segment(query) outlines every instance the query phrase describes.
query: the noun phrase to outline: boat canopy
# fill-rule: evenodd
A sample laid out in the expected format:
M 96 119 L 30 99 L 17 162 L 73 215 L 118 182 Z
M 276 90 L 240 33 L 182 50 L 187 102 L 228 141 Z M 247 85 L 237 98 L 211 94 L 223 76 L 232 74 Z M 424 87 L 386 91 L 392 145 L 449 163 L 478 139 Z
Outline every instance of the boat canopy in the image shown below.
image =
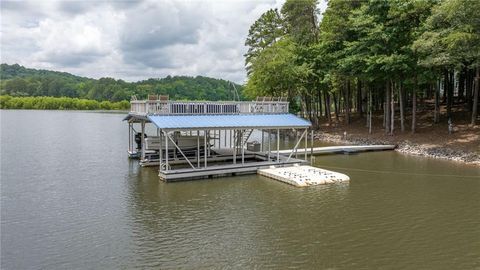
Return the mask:
M 215 129 L 279 129 L 302 128 L 307 128 L 311 127 L 311 123 L 304 119 L 291 114 L 285 113 L 287 114 L 250 114 L 228 115 L 151 115 L 147 116 L 148 120 L 154 124 L 158 128 L 164 130 L 192 130 Z

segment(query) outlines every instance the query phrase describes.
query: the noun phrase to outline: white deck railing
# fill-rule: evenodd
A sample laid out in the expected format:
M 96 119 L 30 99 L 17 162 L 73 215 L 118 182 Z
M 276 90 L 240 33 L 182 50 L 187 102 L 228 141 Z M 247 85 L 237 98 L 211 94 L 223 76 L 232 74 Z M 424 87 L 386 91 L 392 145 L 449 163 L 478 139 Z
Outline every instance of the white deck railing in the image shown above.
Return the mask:
M 131 113 L 143 115 L 151 115 L 162 114 L 166 115 L 173 114 L 251 114 L 271 114 L 288 113 L 289 107 L 289 102 L 281 101 L 198 101 L 172 101 L 150 100 L 134 100 L 130 102 L 131 106 Z

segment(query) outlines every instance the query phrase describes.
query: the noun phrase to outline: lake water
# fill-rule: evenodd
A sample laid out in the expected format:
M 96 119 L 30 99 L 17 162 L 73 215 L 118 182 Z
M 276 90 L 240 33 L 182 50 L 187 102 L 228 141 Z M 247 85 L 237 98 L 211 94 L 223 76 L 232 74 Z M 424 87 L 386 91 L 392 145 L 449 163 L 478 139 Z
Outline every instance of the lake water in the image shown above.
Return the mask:
M 298 188 L 255 175 L 172 183 L 159 182 L 156 168 L 139 168 L 137 161 L 127 159 L 127 124 L 121 121 L 124 115 L 107 113 L 48 111 L 1 111 L 1 269 L 180 269 L 287 269 L 480 269 L 480 168 L 451 162 L 403 155 L 395 152 L 376 152 L 351 155 L 316 156 L 315 165 L 345 173 L 351 177 L 350 183 Z

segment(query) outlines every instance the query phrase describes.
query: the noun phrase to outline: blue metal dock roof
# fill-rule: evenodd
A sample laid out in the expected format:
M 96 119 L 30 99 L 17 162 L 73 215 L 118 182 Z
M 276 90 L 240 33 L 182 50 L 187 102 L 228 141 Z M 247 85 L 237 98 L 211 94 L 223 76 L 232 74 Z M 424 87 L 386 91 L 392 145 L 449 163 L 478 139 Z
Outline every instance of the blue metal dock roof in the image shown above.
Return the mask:
M 190 130 L 211 129 L 240 129 L 244 128 L 263 129 L 270 129 L 305 128 L 312 126 L 310 122 L 304 119 L 291 114 L 241 114 L 237 115 L 151 115 L 147 118 L 159 128 L 167 130 L 175 130 L 186 129 Z

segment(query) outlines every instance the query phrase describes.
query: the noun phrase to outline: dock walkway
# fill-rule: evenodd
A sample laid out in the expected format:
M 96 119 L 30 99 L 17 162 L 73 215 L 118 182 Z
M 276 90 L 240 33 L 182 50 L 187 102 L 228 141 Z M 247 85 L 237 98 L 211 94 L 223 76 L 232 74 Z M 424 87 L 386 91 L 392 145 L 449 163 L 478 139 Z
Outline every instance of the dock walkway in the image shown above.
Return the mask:
M 351 153 L 371 151 L 377 151 L 394 150 L 397 145 L 362 145 L 358 146 L 337 146 L 319 147 L 315 147 L 313 149 L 307 149 L 307 154 L 311 154 L 312 151 L 315 156 L 315 154 L 323 154 L 346 153 Z M 280 150 L 280 154 L 285 155 L 289 155 L 293 149 L 289 149 L 285 150 Z M 302 148 L 297 150 L 297 154 L 304 154 L 306 149 Z

